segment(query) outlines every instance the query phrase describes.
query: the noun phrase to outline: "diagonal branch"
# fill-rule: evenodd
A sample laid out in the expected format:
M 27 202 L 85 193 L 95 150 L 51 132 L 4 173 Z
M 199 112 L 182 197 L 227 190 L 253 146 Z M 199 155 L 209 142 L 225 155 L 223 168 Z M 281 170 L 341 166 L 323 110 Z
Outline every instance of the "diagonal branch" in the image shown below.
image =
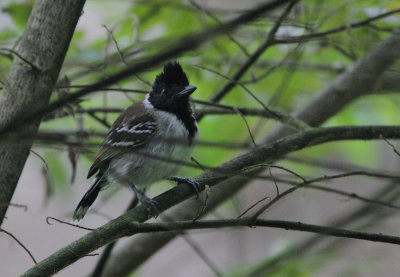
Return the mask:
M 317 128 L 287 137 L 271 144 L 258 147 L 215 168 L 216 173 L 212 170 L 198 176 L 196 180 L 202 186 L 213 186 L 225 180 L 230 178 L 221 172 L 226 172 L 239 171 L 261 163 L 272 163 L 287 154 L 308 147 L 332 141 L 361 139 L 363 140 L 380 139 L 382 136 L 388 139 L 400 139 L 400 127 L 364 126 L 362 127 L 347 127 Z M 26 272 L 23 276 L 45 276 L 55 273 L 95 250 L 115 240 L 128 235 L 133 235 L 131 228 L 133 222 L 143 222 L 149 219 L 148 213 L 145 206 L 141 205 L 136 208 L 129 211 L 117 218 L 84 236 L 56 252 Z M 155 198 L 158 204 L 158 210 L 161 212 L 187 199 L 195 194 L 191 188 L 183 185 L 179 185 Z M 260 170 L 254 170 L 252 174 L 258 174 Z

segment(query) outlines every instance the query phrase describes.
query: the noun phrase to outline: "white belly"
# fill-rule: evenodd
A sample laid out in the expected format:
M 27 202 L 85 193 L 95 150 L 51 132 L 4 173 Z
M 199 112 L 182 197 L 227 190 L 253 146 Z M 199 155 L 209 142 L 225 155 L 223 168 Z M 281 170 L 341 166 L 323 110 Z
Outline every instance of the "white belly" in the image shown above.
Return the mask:
M 197 134 L 191 145 L 189 145 L 188 132 L 183 123 L 174 115 L 167 112 L 157 111 L 160 114 L 157 117 L 160 131 L 153 138 L 152 142 L 131 152 L 126 153 L 120 157 L 113 160 L 109 168 L 109 175 L 110 181 L 116 181 L 124 185 L 134 185 L 140 187 L 144 187 L 166 178 L 174 176 L 182 166 L 182 162 L 184 163 L 188 161 L 192 154 Z

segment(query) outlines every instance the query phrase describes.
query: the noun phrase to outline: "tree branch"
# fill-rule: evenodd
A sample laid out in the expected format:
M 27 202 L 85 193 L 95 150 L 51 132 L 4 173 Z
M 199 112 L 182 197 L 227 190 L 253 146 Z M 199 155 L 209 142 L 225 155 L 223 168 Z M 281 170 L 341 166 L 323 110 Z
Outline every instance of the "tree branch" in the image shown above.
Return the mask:
M 361 96 L 373 93 L 374 88 L 381 86 L 389 90 L 397 90 L 399 82 L 396 78 L 392 78 L 388 86 L 386 81 L 381 84 L 381 80 L 385 80 L 389 73 L 382 75 L 400 56 L 400 52 L 396 50 L 400 48 L 400 31 L 398 30 L 381 42 L 376 45 L 365 57 L 361 59 L 353 66 L 337 77 L 335 81 L 313 97 L 308 104 L 300 107 L 294 112 L 294 116 L 312 126 L 318 126 L 337 113 L 346 105 Z M 119 252 L 112 256 L 105 270 L 108 276 L 124 276 L 142 264 L 145 260 L 175 237 L 173 234 L 156 234 L 159 238 L 155 241 L 152 236 L 147 236 L 143 235 L 136 239 L 123 248 L 123 252 Z M 216 206 L 236 193 L 249 182 L 248 178 L 235 177 L 227 180 L 218 185 L 214 190 L 208 201 L 208 205 L 205 212 L 209 212 Z M 284 126 L 279 126 L 263 139 L 264 143 L 271 142 L 284 136 L 294 131 Z M 193 218 L 197 213 L 196 206 L 191 202 L 183 204 L 182 208 L 186 211 L 186 216 L 193 215 Z M 113 274 L 112 270 L 118 267 L 118 272 L 124 273 L 125 275 L 117 275 Z M 122 266 L 121 259 L 129 257 Z M 175 209 L 176 214 L 180 214 L 178 209 Z M 146 250 L 140 251 L 138 249 L 146 248 Z M 132 252 L 133 247 L 137 250 Z
M 240 172 L 252 166 L 262 163 L 272 163 L 287 154 L 308 147 L 332 141 L 361 139 L 366 140 L 379 139 L 383 136 L 387 139 L 400 139 L 400 127 L 364 126 L 362 127 L 345 127 L 319 128 L 305 131 L 285 138 L 271 144 L 258 147 L 211 170 L 195 178 L 198 183 L 204 187 L 205 185 L 212 186 L 228 179 L 232 172 Z M 23 276 L 45 276 L 55 273 L 84 256 L 104 245 L 124 236 L 132 235 L 131 228 L 133 222 L 142 222 L 149 219 L 147 208 L 141 205 L 136 208 L 129 211 L 56 252 L 26 272 Z M 154 198 L 158 204 L 158 210 L 161 212 L 187 199 L 195 194 L 189 186 L 179 185 Z M 258 173 L 259 169 L 252 171 Z M 223 174 L 225 171 L 229 175 Z M 250 176 L 251 172 L 246 172 Z
M 144 223 L 130 222 L 131 227 L 127 235 L 132 235 L 140 233 L 169 232 L 173 232 L 185 230 L 205 229 L 214 228 L 212 229 L 234 227 L 266 227 L 309 232 L 331 236 L 349 238 L 386 243 L 400 245 L 400 237 L 387 235 L 353 231 L 349 230 L 310 224 L 306 224 L 301 222 L 295 222 L 279 220 L 270 220 L 258 219 L 254 221 L 252 218 L 244 218 L 242 219 L 224 219 L 220 220 L 188 221 L 179 221 L 171 223 Z

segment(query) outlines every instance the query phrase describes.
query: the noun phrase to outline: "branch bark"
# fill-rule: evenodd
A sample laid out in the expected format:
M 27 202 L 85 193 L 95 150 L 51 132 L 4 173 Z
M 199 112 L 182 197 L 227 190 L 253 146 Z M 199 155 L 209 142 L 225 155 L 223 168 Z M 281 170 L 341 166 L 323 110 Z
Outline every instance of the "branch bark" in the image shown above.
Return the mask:
M 361 232 L 342 229 L 298 222 L 278 220 L 270 220 L 246 218 L 240 219 L 230 219 L 214 220 L 194 221 L 190 220 L 186 221 L 180 221 L 169 223 L 143 223 L 131 222 L 131 231 L 133 234 L 144 233 L 167 232 L 177 232 L 184 230 L 207 229 L 214 228 L 212 229 L 232 227 L 265 227 L 278 228 L 288 230 L 302 231 L 336 237 L 340 237 L 357 239 L 378 242 L 400 245 L 400 237 L 382 234 Z
M 212 186 L 217 184 L 227 179 L 234 174 L 237 174 L 243 178 L 243 171 L 248 178 L 261 170 L 256 166 L 262 163 L 272 163 L 289 153 L 308 147 L 332 141 L 361 139 L 364 140 L 379 139 L 383 137 L 389 139 L 400 139 L 400 127 L 388 126 L 384 127 L 380 126 L 364 126 L 362 127 L 344 127 L 322 128 L 313 129 L 289 136 L 274 143 L 258 147 L 211 170 L 196 177 L 196 181 L 204 187 L 205 185 Z M 119 238 L 135 234 L 132 228 L 136 222 L 143 222 L 149 219 L 147 208 L 142 205 L 127 212 L 115 219 L 66 246 L 42 261 L 21 276 L 48 276 L 55 273 L 95 250 Z M 187 199 L 195 194 L 193 190 L 189 187 L 184 185 L 179 185 L 154 198 L 158 204 L 158 211 L 162 212 L 171 207 Z M 258 169 L 250 170 L 255 167 Z
M 14 60 L 4 88 L 0 104 L 0 129 L 13 123 L 14 118 L 40 110 L 47 106 L 53 88 L 55 84 L 76 25 L 81 14 L 85 0 L 75 0 L 66 1 L 58 0 L 37 0 L 34 6 L 26 28 L 16 51 L 18 55 Z M 0 226 L 3 220 L 31 147 L 31 142 L 19 147 L 12 147 L 0 144 Z M 31 135 L 27 136 L 32 138 L 37 131 L 40 123 L 40 118 L 12 127 Z

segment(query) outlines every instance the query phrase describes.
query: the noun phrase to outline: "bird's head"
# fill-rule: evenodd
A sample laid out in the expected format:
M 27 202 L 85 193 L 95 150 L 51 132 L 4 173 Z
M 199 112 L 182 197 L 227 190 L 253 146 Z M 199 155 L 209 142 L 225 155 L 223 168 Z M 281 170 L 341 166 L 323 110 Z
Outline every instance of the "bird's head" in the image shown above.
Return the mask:
M 190 95 L 196 90 L 196 87 L 190 85 L 187 77 L 179 63 L 175 62 L 170 62 L 165 65 L 162 73 L 157 76 L 150 92 L 147 97 L 148 101 L 156 108 L 162 110 L 175 113 L 180 109 L 184 109 L 190 105 L 189 102 Z

